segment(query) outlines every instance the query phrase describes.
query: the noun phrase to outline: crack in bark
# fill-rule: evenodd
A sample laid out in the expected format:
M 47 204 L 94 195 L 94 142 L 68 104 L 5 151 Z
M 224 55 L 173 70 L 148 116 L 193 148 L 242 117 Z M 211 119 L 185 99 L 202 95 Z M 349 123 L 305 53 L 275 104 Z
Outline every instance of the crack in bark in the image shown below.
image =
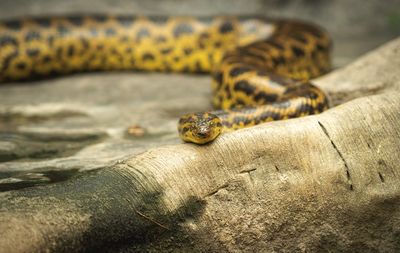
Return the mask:
M 382 183 L 386 182 L 385 181 L 383 176 L 379 171 L 378 173 L 379 177 Z
M 378 161 L 378 165 L 384 167 L 384 169 L 388 170 L 395 176 L 396 174 L 392 166 L 387 165 L 385 161 L 383 159 L 379 159 Z
M 228 183 L 226 183 L 222 185 L 209 193 L 204 196 L 205 197 L 209 197 L 216 194 L 217 193 L 222 189 L 226 188 L 228 187 Z
M 253 170 L 247 171 L 247 174 L 252 185 L 254 186 L 254 180 L 252 176 L 251 172 L 257 170 L 255 169 Z
M 139 212 L 135 207 L 134 210 L 138 215 L 147 220 L 153 223 L 158 226 L 170 231 L 171 231 L 171 229 L 157 221 L 158 220 L 153 219 L 146 215 L 141 212 Z
M 258 169 L 256 168 L 251 168 L 253 169 L 244 170 L 240 171 L 239 174 L 250 173 L 250 172 L 255 171 Z
M 343 162 L 345 167 L 346 172 L 346 176 L 349 184 L 350 186 L 350 190 L 354 190 L 351 178 L 351 176 L 348 164 L 343 155 L 334 142 L 330 136 L 327 130 L 323 124 L 319 121 L 318 122 L 318 123 L 323 132 L 327 137 L 330 141 L 332 145 L 332 146 L 336 151 Z
M 258 169 L 256 168 L 251 168 L 253 169 L 244 170 L 240 171 L 239 174 L 243 174 L 247 173 L 249 177 L 251 183 L 254 185 L 254 180 L 251 174 L 251 172 L 255 171 Z

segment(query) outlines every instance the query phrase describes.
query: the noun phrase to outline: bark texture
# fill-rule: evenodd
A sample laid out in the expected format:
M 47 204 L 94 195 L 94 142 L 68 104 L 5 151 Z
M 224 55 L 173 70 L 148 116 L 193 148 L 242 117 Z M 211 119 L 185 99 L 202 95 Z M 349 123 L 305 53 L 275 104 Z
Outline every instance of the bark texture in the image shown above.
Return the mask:
M 0 193 L 0 252 L 84 251 L 102 249 L 111 252 L 170 251 L 291 252 L 395 252 L 400 250 L 400 113 L 400 38 L 370 53 L 348 66 L 317 80 L 317 84 L 329 92 L 335 107 L 320 115 L 265 124 L 223 135 L 210 145 L 202 146 L 183 144 L 158 147 L 119 162 L 106 168 L 92 171 L 69 180 L 50 185 Z

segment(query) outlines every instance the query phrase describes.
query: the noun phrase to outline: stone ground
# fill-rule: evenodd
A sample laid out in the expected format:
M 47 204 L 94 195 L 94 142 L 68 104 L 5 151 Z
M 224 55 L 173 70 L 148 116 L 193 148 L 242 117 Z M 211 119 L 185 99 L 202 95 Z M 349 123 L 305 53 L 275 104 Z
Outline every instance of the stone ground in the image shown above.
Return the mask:
M 179 116 L 183 113 L 210 109 L 210 80 L 209 76 L 193 75 L 125 72 L 121 73 L 98 73 L 82 74 L 38 82 L 15 85 L 4 85 L 0 87 L 0 191 L 14 189 L 68 179 L 80 171 L 104 167 L 117 161 L 142 152 L 152 147 L 180 143 L 176 131 L 176 123 Z M 86 1 L 14 0 L 2 0 L 0 4 L 0 15 L 2 19 L 28 15 L 44 15 L 70 13 L 154 14 L 165 15 L 171 14 L 192 15 L 241 14 L 241 15 L 260 14 L 279 17 L 291 17 L 311 20 L 327 28 L 332 35 L 335 43 L 334 66 L 342 67 L 364 53 L 400 34 L 400 1 L 388 0 L 383 5 L 381 1 L 326 1 L 322 0 L 250 1 L 241 0 L 235 1 L 179 1 L 169 0 L 165 1 L 91 0 Z M 137 126 L 145 131 L 144 136 L 138 137 L 127 134 L 127 129 L 132 126 Z

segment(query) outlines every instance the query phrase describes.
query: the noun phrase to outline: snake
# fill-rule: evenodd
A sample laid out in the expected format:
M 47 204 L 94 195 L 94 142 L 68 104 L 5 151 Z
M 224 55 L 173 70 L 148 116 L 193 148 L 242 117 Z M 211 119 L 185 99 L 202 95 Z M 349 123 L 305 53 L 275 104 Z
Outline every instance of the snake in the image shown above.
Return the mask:
M 310 80 L 328 72 L 331 67 L 330 59 L 332 44 L 329 34 L 320 26 L 304 21 L 289 19 L 273 19 L 260 16 L 223 16 L 207 17 L 173 16 L 166 17 L 156 16 L 82 15 L 26 17 L 0 21 L 0 83 L 22 82 L 80 72 L 97 71 L 123 71 L 128 70 L 191 73 L 209 73 L 212 78 L 212 99 L 213 110 L 186 114 L 178 120 L 178 134 L 183 141 L 199 144 L 206 144 L 217 138 L 221 134 L 271 121 L 290 119 L 323 112 L 329 107 L 328 97 L 323 90 L 312 84 Z

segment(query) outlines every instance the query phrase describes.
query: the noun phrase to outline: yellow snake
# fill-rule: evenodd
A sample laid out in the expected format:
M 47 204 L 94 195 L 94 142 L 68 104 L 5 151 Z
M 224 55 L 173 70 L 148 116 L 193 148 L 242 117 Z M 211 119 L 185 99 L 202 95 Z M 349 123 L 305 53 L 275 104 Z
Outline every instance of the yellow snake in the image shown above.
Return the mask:
M 212 92 L 215 111 L 189 114 L 179 119 L 178 130 L 181 138 L 185 141 L 203 144 L 212 141 L 221 133 L 255 125 L 264 122 L 303 116 L 323 112 L 328 106 L 327 98 L 323 91 L 307 81 L 330 70 L 330 57 L 331 41 L 327 33 L 317 26 L 303 22 L 288 20 L 271 20 L 261 17 L 234 17 L 226 16 L 207 18 L 183 17 L 148 17 L 81 15 L 83 16 L 28 18 L 0 22 L 0 82 L 24 81 L 57 75 L 88 71 L 139 70 L 172 72 L 211 72 L 213 79 Z

